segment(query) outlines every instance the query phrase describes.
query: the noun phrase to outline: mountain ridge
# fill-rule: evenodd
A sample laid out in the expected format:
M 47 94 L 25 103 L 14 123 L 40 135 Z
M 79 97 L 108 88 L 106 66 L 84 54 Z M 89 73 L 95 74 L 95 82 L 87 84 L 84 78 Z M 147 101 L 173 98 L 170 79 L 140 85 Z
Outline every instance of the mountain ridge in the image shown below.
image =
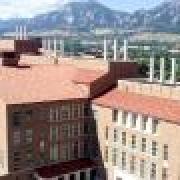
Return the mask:
M 84 2 L 71 2 L 65 5 L 58 9 L 44 14 L 38 15 L 33 18 L 18 19 L 4 20 L 0 20 L 0 31 L 12 31 L 16 24 L 26 24 L 30 30 L 50 30 L 55 29 L 70 28 L 75 29 L 79 31 L 89 31 L 96 28 L 113 28 L 115 27 L 123 29 L 136 30 L 142 29 L 145 31 L 171 32 L 180 32 L 180 1 L 176 0 L 166 1 L 155 7 L 149 10 L 138 10 L 132 13 L 124 12 L 110 9 L 110 8 L 94 0 L 90 1 L 89 0 Z

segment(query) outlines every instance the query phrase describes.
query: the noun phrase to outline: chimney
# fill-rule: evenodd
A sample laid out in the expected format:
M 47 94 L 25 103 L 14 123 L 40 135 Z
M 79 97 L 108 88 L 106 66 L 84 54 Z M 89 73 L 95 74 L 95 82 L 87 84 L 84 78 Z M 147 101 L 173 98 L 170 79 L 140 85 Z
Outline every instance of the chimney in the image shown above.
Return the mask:
M 165 58 L 161 58 L 160 61 L 160 83 L 162 83 L 162 85 L 165 81 Z
M 126 40 L 124 40 L 124 61 L 127 61 L 128 59 L 128 41 Z
M 107 58 L 107 53 L 108 49 L 107 44 L 107 40 L 105 36 L 104 41 L 104 59 L 106 62 Z
M 118 43 L 117 39 L 114 39 L 114 61 L 117 61 L 117 51 Z
M 155 61 L 154 57 L 150 57 L 150 77 L 149 78 L 150 82 L 154 82 L 154 75 L 155 71 L 154 73 L 155 65 Z
M 177 63 L 176 65 L 176 59 L 174 58 L 172 58 L 171 62 L 172 60 L 172 67 L 171 78 L 171 82 L 172 84 L 176 84 L 176 67 Z

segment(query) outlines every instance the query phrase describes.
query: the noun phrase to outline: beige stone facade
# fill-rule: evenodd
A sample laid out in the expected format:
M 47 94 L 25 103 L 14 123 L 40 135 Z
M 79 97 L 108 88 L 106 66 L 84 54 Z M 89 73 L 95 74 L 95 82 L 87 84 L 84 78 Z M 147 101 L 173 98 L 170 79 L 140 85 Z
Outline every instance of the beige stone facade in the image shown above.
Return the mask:
M 103 159 L 107 174 L 108 180 L 118 180 L 122 178 L 122 180 L 138 179 L 153 180 L 179 180 L 180 174 L 180 146 L 180 139 L 178 138 L 180 135 L 180 126 L 177 124 L 168 123 L 162 119 L 154 119 L 153 117 L 149 117 L 142 114 L 135 114 L 135 118 L 133 113 L 124 111 L 121 109 L 116 109 L 100 106 L 94 104 L 93 107 L 96 112 L 96 119 L 98 132 L 98 136 Z M 114 123 L 113 116 L 113 110 L 118 112 L 117 118 Z M 143 129 L 143 118 L 146 118 L 146 129 Z M 154 121 L 157 121 L 157 127 L 153 127 L 154 125 Z M 125 161 L 122 156 L 124 152 L 125 156 Z M 125 140 L 123 140 L 123 132 L 125 135 Z M 155 168 L 153 171 L 152 164 L 154 164 Z M 127 116 L 123 116 L 123 113 L 127 113 Z M 134 159 L 134 165 L 132 160 L 132 156 Z M 140 164 L 144 161 L 144 165 Z M 132 138 L 134 137 L 134 143 L 132 139 Z M 133 126 L 133 120 L 135 124 Z

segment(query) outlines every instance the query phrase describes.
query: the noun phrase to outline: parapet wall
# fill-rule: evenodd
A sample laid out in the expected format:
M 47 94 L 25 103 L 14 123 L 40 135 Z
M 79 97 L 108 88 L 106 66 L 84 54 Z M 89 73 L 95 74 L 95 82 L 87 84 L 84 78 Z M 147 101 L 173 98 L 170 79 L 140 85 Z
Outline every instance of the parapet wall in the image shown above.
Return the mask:
M 156 83 L 150 83 L 141 81 L 136 79 L 136 80 L 130 79 L 132 80 L 119 80 L 118 83 L 118 89 L 122 91 L 131 92 L 144 95 L 153 96 L 164 98 L 166 98 L 176 100 L 180 100 L 180 85 L 164 85 Z

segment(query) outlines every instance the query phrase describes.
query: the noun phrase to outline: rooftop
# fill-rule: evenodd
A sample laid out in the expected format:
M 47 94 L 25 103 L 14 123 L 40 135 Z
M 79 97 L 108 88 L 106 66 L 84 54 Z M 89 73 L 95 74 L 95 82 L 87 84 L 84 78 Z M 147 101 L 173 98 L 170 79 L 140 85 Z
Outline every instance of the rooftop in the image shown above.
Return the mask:
M 75 99 L 88 98 L 88 93 L 85 87 L 90 86 L 90 84 L 105 73 L 104 71 L 88 70 L 89 69 L 78 68 L 72 65 L 60 64 L 56 65 L 50 64 L 52 65 L 34 65 L 26 66 L 21 64 L 19 67 L 9 68 L 11 67 L 0 67 L 0 99 L 7 104 L 14 104 L 29 103 L 47 101 Z
M 136 113 L 140 113 L 146 115 L 147 115 L 168 121 L 179 124 L 180 122 L 180 118 L 179 120 L 180 114 L 180 110 L 179 112 L 180 107 L 180 103 L 179 101 L 162 98 L 155 97 L 142 95 L 128 92 L 121 91 L 117 89 L 113 89 L 113 90 L 94 100 L 93 102 L 98 105 L 100 105 L 105 107 L 121 109 L 132 112 Z
M 96 166 L 95 162 L 92 161 L 87 159 L 78 159 L 80 160 L 75 160 L 61 163 L 48 166 L 46 166 L 36 169 L 37 175 L 43 178 L 50 178 L 58 176 L 65 174 L 82 170 L 89 168 L 92 168 Z

